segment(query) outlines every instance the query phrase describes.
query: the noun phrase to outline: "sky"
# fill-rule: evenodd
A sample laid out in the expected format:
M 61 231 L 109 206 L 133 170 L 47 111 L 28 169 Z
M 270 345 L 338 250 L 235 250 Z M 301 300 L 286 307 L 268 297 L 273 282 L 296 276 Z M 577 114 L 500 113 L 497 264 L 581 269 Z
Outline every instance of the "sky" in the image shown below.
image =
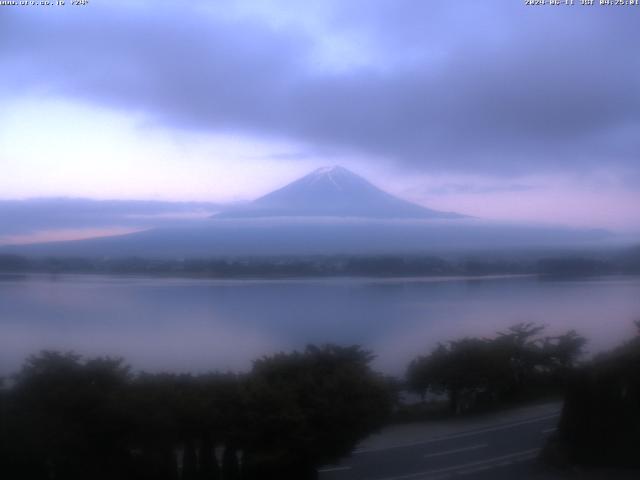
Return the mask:
M 225 203 L 254 199 L 320 166 L 338 164 L 359 173 L 387 191 L 432 208 L 497 220 L 640 232 L 640 7 L 528 6 L 513 0 L 459 0 L 455 2 L 429 2 L 417 0 L 380 0 L 142 1 L 92 0 L 85 6 L 0 6 L 0 70 L 3 74 L 0 105 L 0 203 L 32 198 L 47 197 Z

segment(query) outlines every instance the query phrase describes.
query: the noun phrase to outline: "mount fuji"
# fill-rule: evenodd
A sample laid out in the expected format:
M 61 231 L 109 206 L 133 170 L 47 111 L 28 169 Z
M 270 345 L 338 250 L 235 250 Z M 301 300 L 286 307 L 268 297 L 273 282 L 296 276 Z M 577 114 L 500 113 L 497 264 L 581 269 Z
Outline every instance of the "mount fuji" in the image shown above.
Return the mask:
M 436 218 L 461 218 L 465 216 L 455 213 L 432 210 L 396 197 L 378 188 L 362 177 L 340 166 L 320 168 L 305 176 L 248 204 L 221 212 L 214 218 L 254 218 L 277 217 L 342 217 L 402 219 L 413 218 L 419 219 Z
M 0 252 L 39 256 L 126 257 L 131 256 L 154 258 L 204 258 L 214 256 L 323 254 L 367 254 L 430 253 L 439 251 L 569 246 L 598 244 L 609 237 L 609 233 L 603 231 L 495 223 L 455 213 L 436 211 L 404 200 L 387 193 L 347 169 L 336 166 L 317 170 L 250 203 L 221 210 L 214 216 L 184 227 L 156 228 L 124 235 L 69 241 L 0 247 Z

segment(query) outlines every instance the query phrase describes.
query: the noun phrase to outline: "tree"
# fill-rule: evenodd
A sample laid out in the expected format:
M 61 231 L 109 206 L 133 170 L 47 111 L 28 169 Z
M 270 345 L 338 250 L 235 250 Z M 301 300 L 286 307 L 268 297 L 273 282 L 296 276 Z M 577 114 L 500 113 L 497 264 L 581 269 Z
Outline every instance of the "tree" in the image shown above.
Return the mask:
M 573 331 L 554 337 L 541 337 L 544 326 L 528 323 L 519 323 L 491 338 L 466 338 L 438 345 L 429 355 L 416 358 L 408 366 L 406 376 L 408 388 L 424 397 L 427 392 L 448 394 L 451 411 L 458 413 L 478 407 L 518 397 L 540 381 L 540 377 L 560 383 L 566 378 L 566 372 L 573 367 L 581 354 L 586 340 Z
M 370 369 L 371 355 L 357 347 L 308 347 L 303 353 L 281 354 L 257 360 L 251 374 L 240 376 L 231 374 L 181 375 L 164 373 L 131 375 L 121 359 L 99 358 L 85 360 L 73 353 L 44 352 L 28 359 L 9 390 L 0 390 L 0 456 L 3 474 L 23 480 L 74 480 L 88 478 L 99 480 L 226 480 L 260 478 L 314 478 L 317 465 L 336 460 L 350 452 L 357 442 L 384 421 L 390 407 L 390 395 L 384 380 Z M 222 462 L 216 458 L 215 449 L 223 449 Z
M 479 402 L 491 402 L 508 389 L 511 374 L 507 351 L 498 347 L 497 343 L 485 339 L 466 338 L 440 345 L 428 356 L 419 358 L 410 365 L 408 371 L 409 385 L 422 394 L 429 390 L 435 393 L 448 393 L 451 411 L 458 413 L 474 408 Z
M 86 478 L 103 479 L 117 477 L 126 478 L 128 453 L 126 449 L 127 427 L 126 421 L 118 405 L 129 376 L 129 370 L 120 359 L 100 358 L 83 363 L 79 356 L 71 353 L 45 352 L 28 359 L 20 372 L 16 375 L 9 410 L 12 421 L 10 442 L 13 446 L 13 461 L 8 468 L 15 478 L 35 478 L 74 479 Z
M 594 360 L 571 375 L 558 428 L 558 433 L 551 445 L 560 451 L 562 456 L 572 463 L 588 465 L 618 467 L 640 467 L 640 445 L 637 440 L 640 435 L 640 322 L 635 322 L 639 332 L 636 337 L 607 353 L 598 355 Z
M 391 398 L 382 378 L 373 372 L 368 365 L 374 356 L 358 347 L 341 347 L 328 345 L 320 348 L 309 346 L 302 352 L 265 357 L 255 362 L 248 381 L 248 412 L 251 428 L 245 441 L 245 478 L 281 478 L 316 478 L 318 465 L 334 462 L 352 451 L 357 442 L 380 426 L 390 411 Z
M 582 337 L 575 330 L 570 330 L 564 334 L 553 337 L 546 337 L 542 346 L 542 354 L 546 363 L 546 367 L 550 370 L 551 374 L 565 378 L 571 370 L 577 366 L 577 362 L 584 354 L 584 348 L 587 342 L 586 338 Z

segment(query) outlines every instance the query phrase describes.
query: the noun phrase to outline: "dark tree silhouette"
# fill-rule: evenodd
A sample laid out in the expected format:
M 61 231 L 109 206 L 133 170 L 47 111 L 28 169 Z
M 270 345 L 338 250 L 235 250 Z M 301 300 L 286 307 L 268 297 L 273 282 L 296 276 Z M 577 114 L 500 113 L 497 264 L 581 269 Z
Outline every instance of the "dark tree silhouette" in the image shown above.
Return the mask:
M 118 475 L 126 478 L 128 452 L 126 442 L 127 420 L 119 405 L 129 374 L 128 367 L 124 366 L 121 360 L 101 358 L 82 363 L 77 355 L 45 352 L 37 356 L 30 357 L 15 378 L 15 385 L 10 393 L 11 399 L 8 415 L 11 420 L 9 449 L 14 451 L 8 466 L 8 471 L 14 473 L 16 478 L 32 478 L 77 479 L 90 477 L 95 479 L 112 478 Z
M 534 386 L 552 383 L 560 385 L 565 381 L 568 373 L 582 353 L 586 340 L 572 331 L 556 337 L 540 337 L 545 327 L 529 323 L 523 323 L 510 327 L 506 332 L 500 332 L 493 338 L 466 338 L 439 345 L 428 355 L 415 358 L 407 368 L 406 378 L 409 389 L 423 396 L 428 392 L 448 395 L 451 410 L 456 413 L 517 398 Z
M 241 376 L 232 374 L 180 375 L 161 373 L 132 375 L 121 359 L 99 358 L 84 360 L 72 353 L 45 352 L 27 359 L 10 389 L 0 389 L 0 471 L 9 478 L 24 480 L 73 480 L 90 478 L 96 480 L 242 480 L 277 478 L 314 478 L 317 465 L 336 460 L 349 453 L 357 441 L 381 424 L 389 411 L 390 399 L 386 384 L 368 367 L 372 355 L 356 347 L 346 348 L 327 346 L 322 348 L 308 347 L 303 353 L 281 354 L 257 360 L 251 373 Z
M 248 385 L 248 395 L 251 429 L 246 446 L 246 478 L 316 478 L 316 468 L 322 464 L 334 462 L 350 452 L 361 439 L 380 426 L 389 412 L 391 399 L 383 379 L 370 370 L 371 354 L 357 347 L 346 348 L 333 346 L 317 347 L 310 346 L 304 351 L 265 357 L 255 362 Z
M 640 444 L 637 440 L 640 436 L 640 322 L 635 322 L 639 332 L 636 337 L 608 353 L 599 355 L 590 363 L 571 376 L 557 435 L 552 439 L 547 451 L 547 457 L 563 458 L 567 463 L 599 466 L 630 467 L 640 468 Z

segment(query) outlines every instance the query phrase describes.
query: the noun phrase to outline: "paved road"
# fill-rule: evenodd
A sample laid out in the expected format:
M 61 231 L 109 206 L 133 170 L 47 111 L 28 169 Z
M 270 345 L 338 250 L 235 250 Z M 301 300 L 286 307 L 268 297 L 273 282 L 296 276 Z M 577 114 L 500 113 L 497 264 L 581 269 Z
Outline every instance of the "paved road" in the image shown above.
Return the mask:
M 486 479 L 496 480 L 503 479 L 544 478 L 544 474 L 536 473 L 535 460 L 546 439 L 555 429 L 559 416 L 559 405 L 551 405 L 543 409 L 535 409 L 505 421 L 504 417 L 496 417 L 481 425 L 466 429 L 454 428 L 450 433 L 434 437 L 427 437 L 429 424 L 425 424 L 425 436 L 421 439 L 413 439 L 409 442 L 399 442 L 371 447 L 364 446 L 339 465 L 324 467 L 320 472 L 320 480 L 443 480 L 449 478 Z

